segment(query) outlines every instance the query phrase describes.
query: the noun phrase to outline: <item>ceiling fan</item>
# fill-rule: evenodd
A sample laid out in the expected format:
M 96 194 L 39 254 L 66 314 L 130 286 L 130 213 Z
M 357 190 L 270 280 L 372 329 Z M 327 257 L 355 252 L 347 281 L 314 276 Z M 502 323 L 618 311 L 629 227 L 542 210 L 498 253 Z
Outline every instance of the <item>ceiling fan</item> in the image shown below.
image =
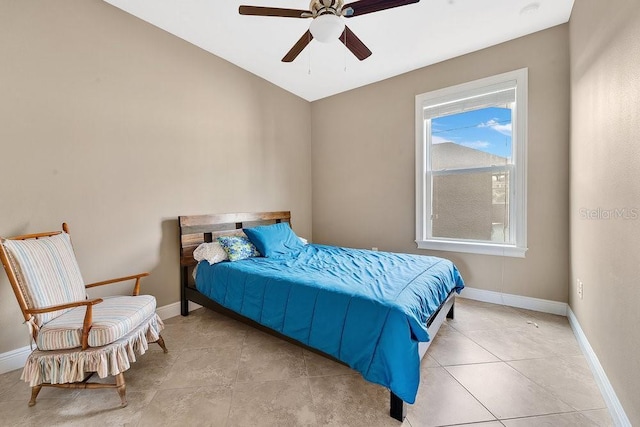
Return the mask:
M 329 42 L 337 38 L 361 61 L 369 57 L 372 53 L 362 41 L 345 25 L 342 17 L 349 18 L 419 2 L 421 0 L 359 0 L 345 5 L 343 0 L 311 0 L 308 10 L 251 6 L 241 5 L 238 12 L 242 15 L 266 16 L 296 18 L 313 18 L 309 28 L 282 59 L 283 62 L 292 62 L 314 38 L 321 42 Z

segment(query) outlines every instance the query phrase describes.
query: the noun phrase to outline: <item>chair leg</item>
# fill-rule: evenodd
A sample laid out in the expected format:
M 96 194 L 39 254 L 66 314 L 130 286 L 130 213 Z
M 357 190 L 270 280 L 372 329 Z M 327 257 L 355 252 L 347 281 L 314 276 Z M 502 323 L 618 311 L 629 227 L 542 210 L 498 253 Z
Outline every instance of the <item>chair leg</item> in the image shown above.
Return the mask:
M 31 398 L 28 404 L 29 407 L 31 407 L 35 405 L 36 403 L 36 399 L 42 387 L 42 385 L 32 386 Z
M 163 338 L 159 335 L 159 337 L 157 341 L 156 341 L 159 346 L 163 349 L 164 353 L 168 353 L 168 350 L 165 345 Z
M 125 382 L 124 375 L 123 373 L 120 373 L 115 376 L 116 381 L 116 385 L 117 391 L 121 399 L 121 407 L 126 407 L 128 403 L 127 404 L 126 395 L 126 386 Z

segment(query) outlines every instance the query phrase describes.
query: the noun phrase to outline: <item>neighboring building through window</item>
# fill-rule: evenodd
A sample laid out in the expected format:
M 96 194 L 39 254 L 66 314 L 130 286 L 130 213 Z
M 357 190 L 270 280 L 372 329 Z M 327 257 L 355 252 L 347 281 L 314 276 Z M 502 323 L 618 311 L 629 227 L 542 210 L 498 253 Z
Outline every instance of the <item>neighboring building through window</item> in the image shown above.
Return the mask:
M 516 71 L 420 95 L 416 99 L 416 241 L 419 248 L 523 257 L 526 250 L 526 127 L 527 69 Z

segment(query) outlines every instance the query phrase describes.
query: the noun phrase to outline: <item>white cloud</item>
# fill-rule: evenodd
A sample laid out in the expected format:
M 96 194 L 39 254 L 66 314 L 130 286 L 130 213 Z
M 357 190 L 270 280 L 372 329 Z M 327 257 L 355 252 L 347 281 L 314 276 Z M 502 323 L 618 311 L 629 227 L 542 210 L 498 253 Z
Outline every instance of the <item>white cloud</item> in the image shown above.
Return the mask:
M 496 119 L 492 119 L 484 123 L 479 124 L 478 127 L 488 127 L 504 135 L 511 136 L 512 134 L 512 123 L 510 122 L 506 124 L 500 124 Z
M 510 123 L 503 125 L 496 125 L 491 128 L 502 134 L 509 136 L 511 136 L 512 132 L 512 125 L 513 124 Z
M 480 149 L 489 147 L 491 145 L 489 142 L 485 141 L 476 141 L 474 142 L 464 142 L 459 145 L 461 145 L 469 148 L 476 149 Z

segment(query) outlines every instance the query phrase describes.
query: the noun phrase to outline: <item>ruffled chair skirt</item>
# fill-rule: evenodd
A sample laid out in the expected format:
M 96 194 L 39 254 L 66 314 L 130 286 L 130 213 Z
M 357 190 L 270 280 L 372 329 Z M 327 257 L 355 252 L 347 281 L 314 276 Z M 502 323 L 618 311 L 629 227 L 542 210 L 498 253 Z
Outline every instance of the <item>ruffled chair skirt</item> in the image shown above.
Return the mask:
M 45 383 L 52 384 L 63 384 L 84 381 L 89 373 L 97 373 L 100 378 L 117 375 L 129 369 L 131 363 L 136 362 L 136 357 L 145 353 L 148 348 L 148 344 L 157 341 L 165 325 L 157 314 L 153 313 L 134 330 L 117 341 L 101 347 L 92 347 L 80 352 L 78 348 L 65 350 L 50 350 L 44 351 L 36 350 L 31 353 L 26 362 L 21 378 L 32 387 Z

